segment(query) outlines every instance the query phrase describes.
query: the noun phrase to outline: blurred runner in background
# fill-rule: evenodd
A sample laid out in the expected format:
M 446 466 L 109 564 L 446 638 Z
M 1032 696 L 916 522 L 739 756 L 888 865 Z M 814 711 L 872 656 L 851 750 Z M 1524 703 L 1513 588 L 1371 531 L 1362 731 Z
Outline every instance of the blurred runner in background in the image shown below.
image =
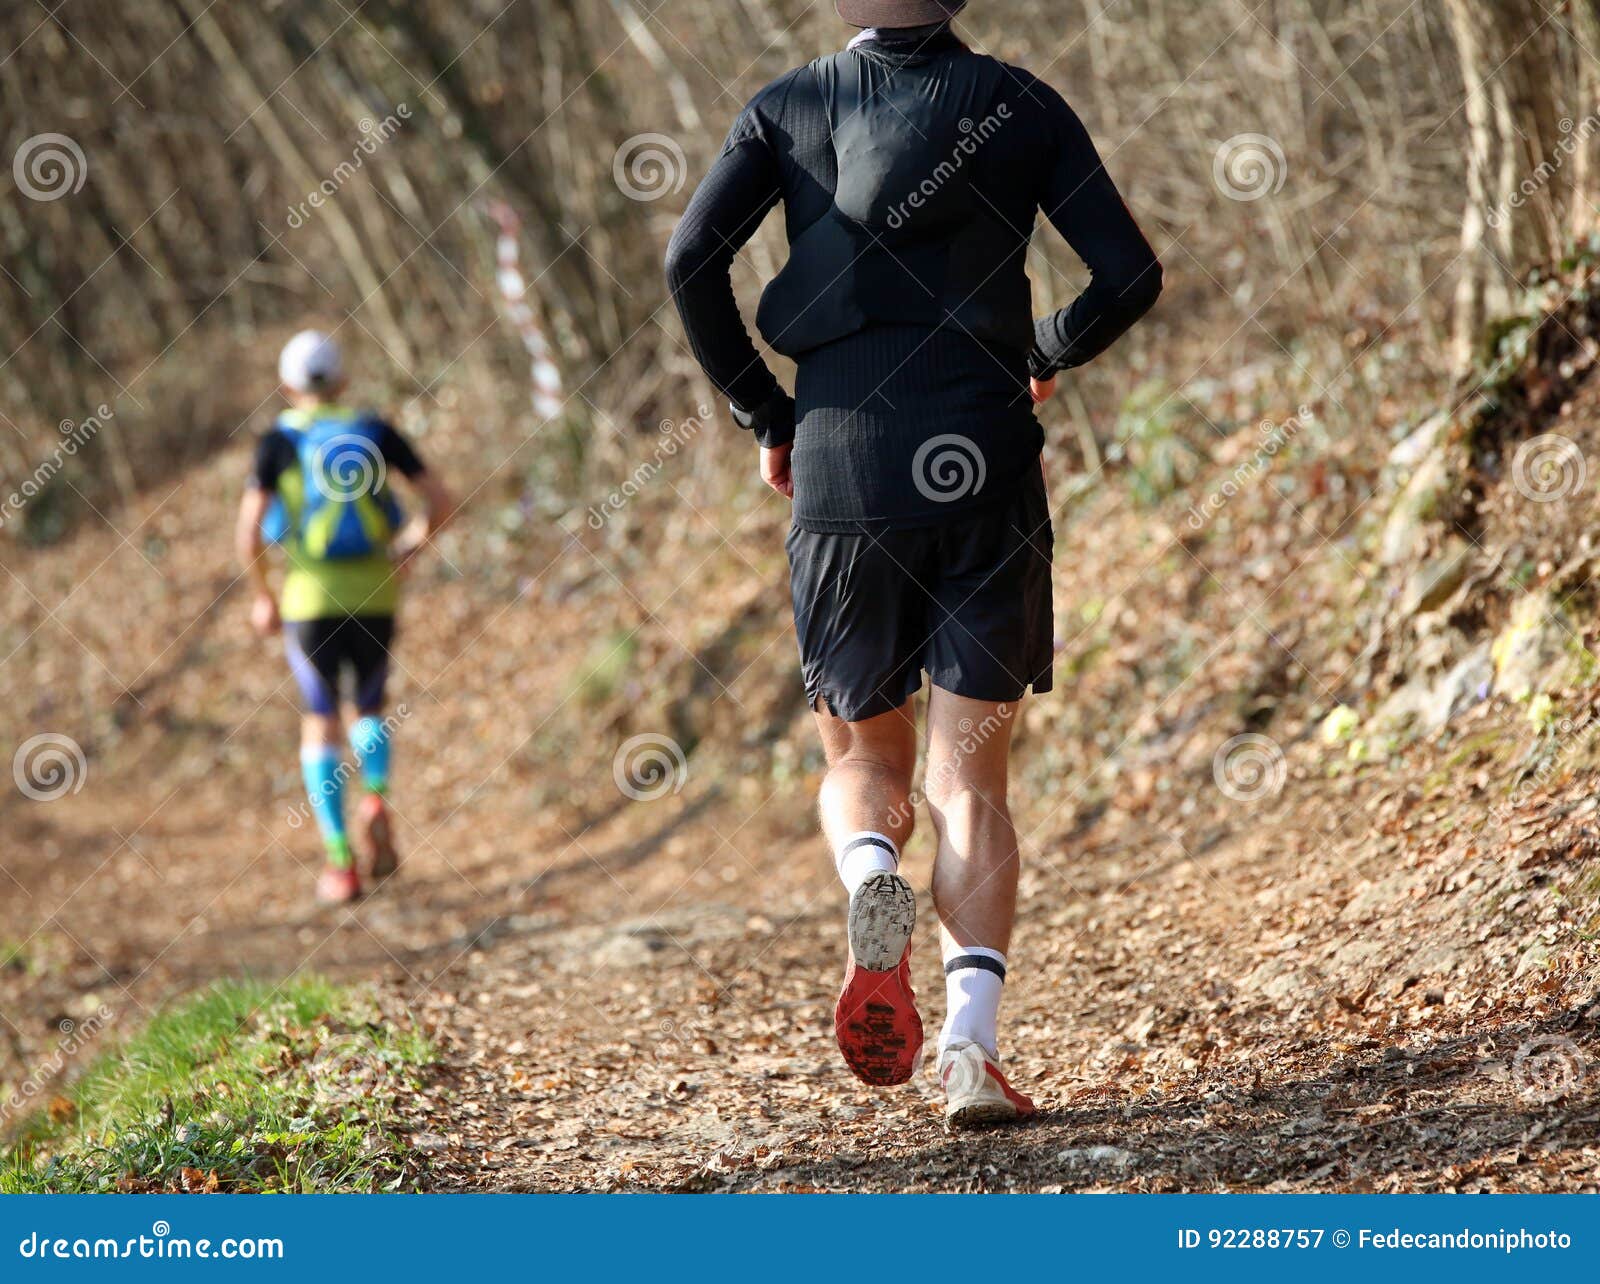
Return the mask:
M 291 669 L 304 701 L 300 758 L 307 795 L 326 849 L 326 863 L 317 883 L 317 898 L 333 904 L 355 899 L 363 887 L 345 825 L 344 786 L 352 771 L 345 761 L 340 687 L 348 678 L 349 740 L 363 791 L 356 813 L 367 875 L 376 881 L 394 873 L 398 861 L 387 799 L 393 719 L 384 717 L 385 687 L 394 635 L 400 572 L 445 522 L 453 506 L 447 490 L 398 431 L 378 416 L 340 404 L 346 381 L 339 347 L 320 331 L 296 333 L 280 354 L 279 378 L 288 406 L 260 438 L 237 524 L 236 549 L 253 591 L 250 622 L 263 637 L 282 632 Z M 407 523 L 388 481 L 391 468 L 405 478 L 422 500 L 422 513 Z M 264 550 L 268 542 L 281 545 L 287 562 L 281 594 L 275 598 L 269 588 Z

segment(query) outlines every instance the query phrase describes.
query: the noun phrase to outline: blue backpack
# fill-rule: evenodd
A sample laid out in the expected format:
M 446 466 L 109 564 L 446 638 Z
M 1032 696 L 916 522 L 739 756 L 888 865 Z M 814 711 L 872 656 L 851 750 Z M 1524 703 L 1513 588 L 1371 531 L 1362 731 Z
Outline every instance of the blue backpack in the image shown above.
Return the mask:
M 385 483 L 386 468 L 381 448 L 381 423 L 370 415 L 336 406 L 319 406 L 315 411 L 285 410 L 274 425 L 296 448 L 297 464 L 280 475 L 274 500 L 262 520 L 263 537 L 274 543 L 293 543 L 307 556 L 316 560 L 337 560 L 366 557 L 384 551 L 404 520 L 402 510 Z

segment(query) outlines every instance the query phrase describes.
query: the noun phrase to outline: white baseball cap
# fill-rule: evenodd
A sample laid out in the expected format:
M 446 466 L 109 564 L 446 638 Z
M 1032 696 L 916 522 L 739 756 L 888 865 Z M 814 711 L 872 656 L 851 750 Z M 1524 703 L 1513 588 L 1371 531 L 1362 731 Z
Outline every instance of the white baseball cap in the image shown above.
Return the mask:
M 330 337 L 317 330 L 304 330 L 294 335 L 283 348 L 278 363 L 279 379 L 284 386 L 294 391 L 305 393 L 322 391 L 341 382 L 343 377 L 342 359 L 338 346 Z

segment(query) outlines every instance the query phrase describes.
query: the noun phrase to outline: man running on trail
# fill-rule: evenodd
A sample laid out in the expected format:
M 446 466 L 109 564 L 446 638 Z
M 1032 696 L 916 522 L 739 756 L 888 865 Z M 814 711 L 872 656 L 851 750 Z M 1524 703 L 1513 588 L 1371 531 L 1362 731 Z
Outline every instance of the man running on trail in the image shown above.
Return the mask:
M 452 508 L 445 488 L 396 429 L 379 417 L 338 404 L 345 382 L 339 349 L 329 337 L 305 330 L 290 339 L 279 359 L 279 378 L 289 406 L 260 438 L 237 524 L 236 549 L 253 589 L 251 623 L 265 637 L 282 629 L 291 670 L 303 696 L 301 759 L 305 788 L 326 849 L 326 865 L 317 882 L 317 897 L 328 904 L 353 900 L 362 889 L 345 824 L 343 789 L 346 776 L 340 703 L 341 676 L 349 673 L 354 714 L 348 733 L 365 791 L 357 809 L 369 877 L 379 880 L 395 872 L 397 857 L 387 805 L 391 726 L 384 718 L 384 694 L 398 602 L 398 574 L 439 528 Z M 385 478 L 390 468 L 403 475 L 422 498 L 422 514 L 407 524 Z M 271 595 L 262 552 L 267 539 L 283 544 L 287 565 L 280 600 Z
M 835 1013 L 836 1039 L 853 1073 L 872 1085 L 903 1083 L 912 1074 L 923 1035 L 908 977 L 915 897 L 896 867 L 914 821 L 915 693 L 929 674 L 924 788 L 937 841 L 932 894 L 940 923 L 949 1008 L 938 1046 L 947 1122 L 956 1127 L 1008 1121 L 1035 1109 L 1000 1073 L 996 1028 L 1020 864 L 1007 798 L 1007 753 L 1020 699 L 1052 687 L 1051 524 L 1040 459 L 1043 436 L 1032 407 L 1051 393 L 1056 372 L 1089 362 L 1154 304 L 1162 271 L 1076 116 L 1054 89 L 1029 73 L 970 50 L 949 27 L 965 0 L 836 0 L 839 15 L 862 30 L 845 50 L 780 76 L 745 107 L 675 232 L 667 257 L 668 280 L 696 358 L 760 445 L 761 477 L 795 503 L 787 547 L 802 673 L 828 761 L 820 817 L 848 895 L 848 971 Z M 756 324 L 770 346 L 798 363 L 792 399 L 762 361 L 741 321 L 729 278 L 732 259 L 781 200 L 791 255 L 762 295 Z M 1092 282 L 1068 307 L 1035 321 L 1024 257 L 1040 210 L 1091 270 Z

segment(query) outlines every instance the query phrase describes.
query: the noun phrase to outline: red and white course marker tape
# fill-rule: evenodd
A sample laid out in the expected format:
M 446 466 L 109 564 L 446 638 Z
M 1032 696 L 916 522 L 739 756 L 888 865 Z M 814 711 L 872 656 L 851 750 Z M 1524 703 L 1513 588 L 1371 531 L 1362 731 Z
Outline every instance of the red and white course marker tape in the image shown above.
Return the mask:
M 531 359 L 532 403 L 535 413 L 546 420 L 560 416 L 564 406 L 562 378 L 559 369 L 552 360 L 550 347 L 526 299 L 527 285 L 519 266 L 520 246 L 518 238 L 520 218 L 511 206 L 499 199 L 488 203 L 487 212 L 500 228 L 496 244 L 497 266 L 496 279 L 510 319 L 515 326 Z

